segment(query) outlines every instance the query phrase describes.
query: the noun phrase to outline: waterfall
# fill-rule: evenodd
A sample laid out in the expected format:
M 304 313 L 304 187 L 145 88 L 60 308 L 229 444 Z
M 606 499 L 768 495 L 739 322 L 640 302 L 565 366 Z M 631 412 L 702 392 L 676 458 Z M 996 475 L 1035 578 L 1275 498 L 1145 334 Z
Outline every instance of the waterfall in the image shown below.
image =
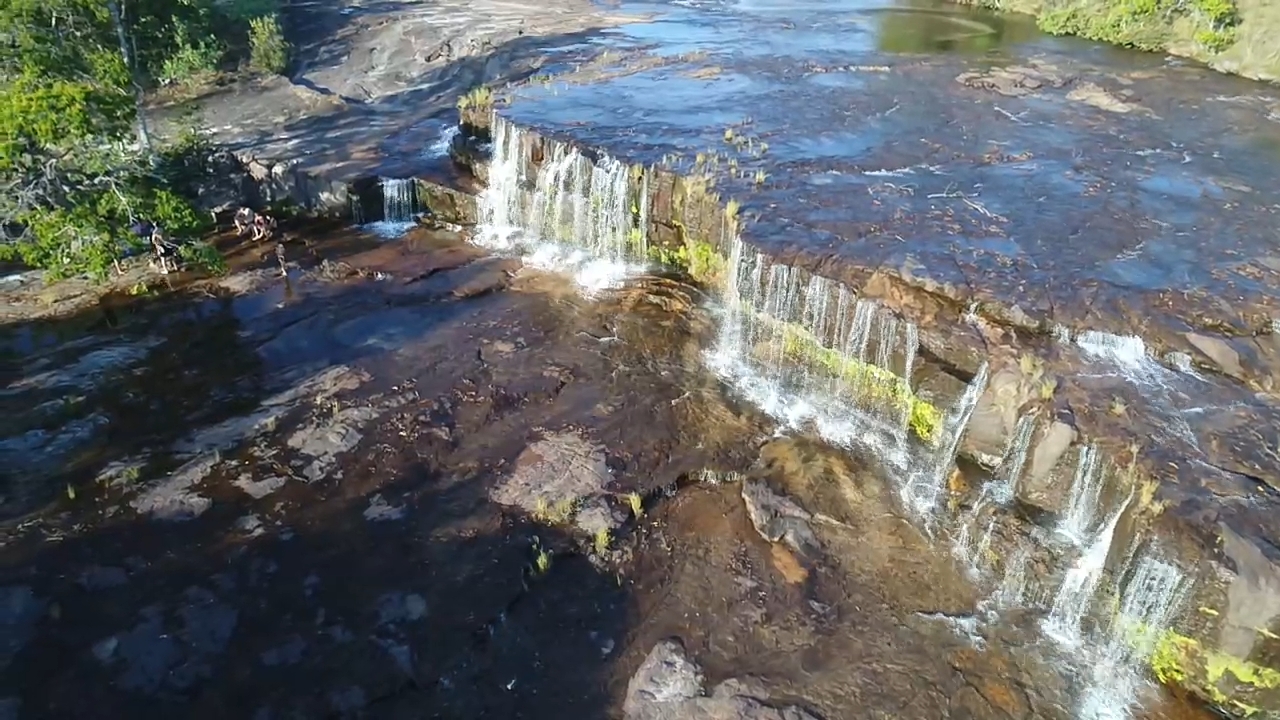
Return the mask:
M 364 225 L 366 221 L 365 218 L 364 207 L 358 194 L 352 193 L 349 198 L 350 211 L 352 220 L 355 225 Z
M 775 419 L 784 430 L 813 433 L 834 445 L 874 456 L 894 486 L 904 512 L 929 534 L 954 531 L 956 553 L 991 581 L 984 608 L 1010 609 L 1034 603 L 1049 610 L 1040 628 L 1086 665 L 1083 718 L 1108 720 L 1123 711 L 1142 679 L 1139 660 L 1180 602 L 1185 583 L 1180 570 L 1150 554 L 1137 559 L 1121 592 L 1106 585 L 1108 556 L 1133 493 L 1114 509 L 1106 496 L 1102 454 L 1092 445 L 1081 448 L 1065 508 L 1052 531 L 1071 543 L 1047 543 L 1049 533 L 1035 529 L 1030 538 L 1014 535 L 1024 524 L 1009 511 L 1025 470 L 1036 425 L 1035 415 L 1020 416 L 991 480 L 983 485 L 974 504 L 954 520 L 941 510 L 962 438 L 990 379 L 985 362 L 955 399 L 936 407 L 914 394 L 921 332 L 915 324 L 840 282 L 772 259 L 736 238 L 731 221 L 722 221 L 725 254 L 718 336 L 706 356 L 708 365 L 741 397 Z M 528 265 L 569 271 L 587 288 L 609 286 L 645 264 L 651 208 L 649 176 L 607 155 L 583 152 L 571 144 L 538 137 L 495 115 L 488 186 L 481 195 L 477 243 L 497 252 L 519 254 Z M 1154 363 L 1141 339 L 1087 331 L 1076 337 L 1060 326 L 1054 336 L 1089 356 L 1108 361 L 1127 374 L 1146 377 Z M 1117 598 L 1118 618 L 1094 626 L 1089 620 L 1101 597 Z M 1062 562 L 1060 584 L 1040 582 L 1045 562 Z M 736 476 L 705 471 L 698 476 L 704 482 L 730 481 Z M 980 322 L 975 307 L 965 319 Z
M 964 430 L 987 381 L 985 365 L 952 408 L 945 413 L 913 395 L 909 374 L 914 370 L 919 341 L 916 325 L 856 293 L 844 284 L 767 258 L 764 254 L 749 251 L 739 238 L 730 242 L 720 335 L 707 363 L 749 400 L 790 429 L 810 428 L 837 446 L 868 449 L 902 482 L 900 489 L 905 506 L 923 517 L 930 514 L 942 492 Z
M 423 153 L 424 156 L 430 158 L 448 156 L 450 148 L 455 138 L 460 132 L 460 127 L 457 125 L 449 125 L 434 142 L 427 146 Z
M 1119 365 L 1127 367 L 1138 367 L 1148 360 L 1145 343 L 1141 338 L 1134 336 L 1120 336 L 1097 331 L 1088 330 L 1079 334 L 1075 343 L 1088 355 L 1108 359 Z
M 1030 552 L 1026 544 L 1019 544 L 1014 553 L 1006 562 L 1004 575 L 999 586 L 992 597 L 996 607 L 1002 609 L 1020 607 L 1027 601 L 1027 567 L 1030 562 Z
M 416 225 L 415 216 L 418 210 L 417 193 L 417 181 L 412 178 L 381 178 L 379 182 L 383 201 L 382 220 L 363 226 L 380 236 L 390 238 L 398 237 Z M 359 215 L 360 220 L 364 219 L 363 207 Z
M 1097 447 L 1091 444 L 1080 448 L 1076 471 L 1069 491 L 1067 507 L 1056 528 L 1056 533 L 1076 545 L 1082 545 L 1095 521 L 1104 483 L 1104 476 Z
M 1026 462 L 1035 424 L 1033 414 L 1020 417 L 996 472 L 997 481 L 984 486 L 984 490 L 990 486 L 993 499 L 1001 505 L 1007 504 L 1016 494 L 1017 486 Z
M 994 515 L 988 519 L 984 533 L 975 537 L 971 529 L 983 521 L 985 515 L 1007 505 L 1015 496 L 1018 481 L 1025 465 L 1035 425 L 1035 416 L 1030 414 L 1020 417 L 1010 438 L 992 480 L 984 484 L 972 506 L 959 519 L 960 529 L 953 545 L 953 554 L 967 566 L 971 576 L 981 576 L 988 565 L 989 547 L 996 520 Z
M 410 224 L 414 222 L 414 215 L 417 211 L 416 181 L 411 178 L 382 178 L 380 183 L 383 195 L 383 216 L 385 222 L 397 224 Z
M 1086 640 L 1083 628 L 1083 621 L 1090 608 L 1104 571 L 1116 528 L 1123 513 L 1132 498 L 1132 494 L 1115 510 L 1067 572 L 1055 597 L 1049 615 L 1043 624 L 1046 634 L 1068 647 L 1081 647 Z
M 643 225 L 637 227 L 631 200 L 631 170 L 626 164 L 604 155 L 593 161 L 570 144 L 545 140 L 542 162 L 535 168 L 532 160 L 532 136 L 497 115 L 493 121 L 493 151 L 489 185 L 480 197 L 481 226 L 475 241 L 496 251 L 520 253 L 528 265 L 572 272 L 588 288 L 608 287 L 644 265 Z M 647 214 L 639 221 L 647 224 Z
M 916 465 L 908 472 L 907 479 L 900 493 L 906 507 L 918 517 L 930 521 L 945 490 L 947 477 L 954 465 L 960 442 L 980 398 L 985 391 L 988 379 L 988 365 L 984 362 L 959 399 L 955 401 L 942 423 L 939 433 L 939 447 L 942 451 L 927 454 L 922 464 Z
M 1078 716 L 1083 720 L 1127 720 L 1131 709 L 1136 705 L 1140 690 L 1147 684 L 1144 667 L 1161 636 L 1170 626 L 1174 615 L 1186 596 L 1190 585 L 1181 569 L 1161 559 L 1152 551 L 1140 557 L 1121 594 L 1118 613 L 1109 626 L 1107 636 L 1088 663 L 1086 686 L 1080 698 Z

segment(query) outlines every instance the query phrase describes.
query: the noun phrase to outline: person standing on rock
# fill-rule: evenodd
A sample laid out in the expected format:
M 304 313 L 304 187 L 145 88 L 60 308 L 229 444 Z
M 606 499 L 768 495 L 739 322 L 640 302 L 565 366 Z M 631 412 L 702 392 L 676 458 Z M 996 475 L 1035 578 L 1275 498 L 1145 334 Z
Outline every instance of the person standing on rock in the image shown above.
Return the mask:
M 276 242 L 275 253 L 280 268 L 281 276 L 287 278 L 287 262 L 285 252 L 284 241 Z
M 162 274 L 169 274 L 171 266 L 173 271 L 178 271 L 178 248 L 176 244 L 168 240 L 162 229 L 158 226 L 153 226 L 150 240 L 155 258 Z

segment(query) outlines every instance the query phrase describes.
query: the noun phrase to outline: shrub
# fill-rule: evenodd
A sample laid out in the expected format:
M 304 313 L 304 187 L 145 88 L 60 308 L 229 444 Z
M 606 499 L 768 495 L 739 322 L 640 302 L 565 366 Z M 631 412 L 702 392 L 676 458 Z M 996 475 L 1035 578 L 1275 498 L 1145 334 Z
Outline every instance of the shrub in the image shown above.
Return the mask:
M 250 19 L 249 41 L 250 45 L 250 66 L 259 71 L 282 75 L 288 66 L 289 47 L 277 18 L 271 14 Z
M 203 81 L 217 71 L 223 51 L 216 39 L 206 38 L 196 42 L 192 40 L 192 34 L 188 25 L 179 20 L 175 24 L 175 52 L 163 61 L 159 79 L 164 84 L 178 84 Z

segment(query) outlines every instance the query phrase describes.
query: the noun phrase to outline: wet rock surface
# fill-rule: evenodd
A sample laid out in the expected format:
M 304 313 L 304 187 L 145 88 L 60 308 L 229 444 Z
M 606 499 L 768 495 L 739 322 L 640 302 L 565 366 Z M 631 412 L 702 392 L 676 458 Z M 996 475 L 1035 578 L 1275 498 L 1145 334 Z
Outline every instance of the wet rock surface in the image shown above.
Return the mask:
M 4 506 L 5 668 L 0 714 L 31 708 L 52 717 L 161 711 L 186 717 L 314 716 L 583 717 L 1073 717 L 1130 671 L 1114 630 L 1088 654 L 1065 657 L 1044 641 L 1092 540 L 1114 511 L 1117 540 L 1103 557 L 1098 605 L 1127 608 L 1121 589 L 1167 578 L 1146 552 L 1156 537 L 1197 581 L 1148 661 L 1157 677 L 1229 708 L 1274 706 L 1276 512 L 1274 447 L 1265 436 L 1275 369 L 1273 270 L 1261 232 L 1278 208 L 1261 192 L 1270 171 L 1256 147 L 1268 103 L 1225 103 L 1208 76 L 1184 67 L 1133 72 L 1038 41 L 988 57 L 904 55 L 833 14 L 877 16 L 859 4 L 804 11 L 821 21 L 801 30 L 768 7 L 631 6 L 660 12 L 684 32 L 655 38 L 650 24 L 631 24 L 608 41 L 629 47 L 611 60 L 585 28 L 618 22 L 573 5 L 556 14 L 521 6 L 435 7 L 391 23 L 380 9 L 320 3 L 299 74 L 203 100 L 222 138 L 234 138 L 260 193 L 346 208 L 352 175 L 433 172 L 447 152 L 485 180 L 490 147 L 448 134 L 454 100 L 469 86 L 582 60 L 576 72 L 522 84 L 507 115 L 623 157 L 664 165 L 642 214 L 657 244 L 726 242 L 726 210 L 699 176 L 740 200 L 748 248 L 833 279 L 919 323 L 919 393 L 942 408 L 986 365 L 990 375 L 959 450 L 976 464 L 949 476 L 942 527 L 903 513 L 899 478 L 811 439 L 812 426 L 759 446 L 772 424 L 731 400 L 703 367 L 715 322 L 692 285 L 646 276 L 587 301 L 565 282 L 464 243 L 480 208 L 449 179 L 418 190 L 443 231 L 379 245 L 370 238 L 299 247 L 287 282 L 260 267 L 202 286 L 195 300 L 141 310 L 106 304 L 89 288 L 6 283 L 6 352 L 32 360 L 4 389 Z M 1000 32 L 995 16 L 915 10 L 885 15 L 929 17 L 931 50 Z M 1087 443 L 1110 459 L 1094 506 L 1076 526 L 1073 467 Z M 1162 694 L 1140 693 L 1139 717 L 1194 717 L 1202 710 Z M 1087 336 L 1092 328 L 1145 337 L 1141 353 Z M 828 42 L 860 62 L 814 62 Z M 1026 417 L 1036 420 L 1023 458 L 1016 441 Z M 711 287 L 727 279 L 713 266 L 696 279 Z M 329 65 L 334 41 L 358 49 Z
M 1037 654 L 1035 637 L 1006 627 L 997 651 L 969 623 L 979 589 L 895 508 L 893 489 L 868 465 L 804 437 L 768 440 L 771 423 L 725 396 L 701 359 L 715 327 L 693 288 L 668 278 L 642 276 L 588 299 L 555 275 L 499 264 L 503 282 L 482 293 L 396 291 L 424 282 L 463 288 L 491 261 L 474 254 L 457 234 L 418 231 L 399 241 L 360 246 L 344 231 L 310 238 L 324 260 L 282 278 L 219 281 L 234 294 L 170 299 L 137 318 L 152 333 L 188 316 L 228 321 L 222 352 L 236 358 L 239 376 L 223 376 L 213 357 L 186 354 L 177 359 L 198 402 L 178 402 L 172 385 L 122 385 L 164 414 L 134 442 L 94 460 L 103 468 L 43 496 L 52 507 L 6 527 L 0 565 L 6 659 L 0 693 L 39 718 L 157 712 L 188 717 L 363 716 L 733 718 L 906 717 L 991 717 L 1005 711 L 1066 720 L 1072 671 Z M 231 382 L 241 389 L 235 400 L 210 413 L 206 399 Z M 59 372 L 79 359 L 70 353 L 23 376 Z M 138 368 L 168 360 L 149 354 Z M 129 332 L 127 322 L 97 334 Z
M 1018 333 L 1048 334 L 1056 327 L 1142 336 L 1157 356 L 1180 351 L 1212 371 L 1237 376 L 1259 389 L 1270 388 L 1272 360 L 1258 345 L 1276 311 L 1265 235 L 1249 230 L 1271 224 L 1278 206 L 1251 189 L 1272 173 L 1249 148 L 1267 142 L 1273 124 L 1248 104 L 1211 101 L 1233 82 L 1208 71 L 1142 69 L 1101 65 L 1069 44 L 1050 48 L 1034 42 L 1007 48 L 995 67 L 962 56 L 898 56 L 854 42 L 847 54 L 889 61 L 887 73 L 859 74 L 857 81 L 796 84 L 790 79 L 810 66 L 809 52 L 786 45 L 785 32 L 770 25 L 776 11 L 743 8 L 727 26 L 688 8 L 665 13 L 711 50 L 688 69 L 714 64 L 726 71 L 703 79 L 657 71 L 600 82 L 560 75 L 553 90 L 535 84 L 519 89 L 507 114 L 523 124 L 556 132 L 633 160 L 715 177 L 720 195 L 738 200 L 747 216 L 760 215 L 743 233 L 749 242 L 775 259 L 843 281 L 916 317 L 924 315 L 954 324 L 968 309 Z M 945 358 L 972 373 L 976 368 L 970 348 L 942 346 Z M 642 100 L 664 91 L 689 100 L 677 112 Z M 1188 332 L 1230 345 L 1206 354 L 1186 338 Z M 825 10 L 838 26 L 840 13 L 872 12 L 856 2 Z M 757 108 L 737 119 L 721 118 L 723 105 Z M 812 27 L 804 33 L 813 43 L 827 35 Z M 1217 239 L 1206 245 L 1188 239 L 1207 234 Z M 737 59 L 719 48 L 747 48 Z M 1260 86 L 1247 88 L 1249 96 L 1269 93 Z M 842 205 L 851 192 L 866 200 Z M 616 97 L 632 98 L 622 114 Z M 776 36 L 786 52 L 762 39 Z M 645 26 L 634 27 L 635 37 L 647 37 Z
M 831 319 L 834 299 L 783 294 L 795 269 L 840 282 L 863 299 L 877 301 L 917 324 L 928 396 L 953 400 L 984 367 L 986 382 L 959 450 L 992 473 L 971 484 L 961 476 L 948 500 L 970 529 L 953 543 L 978 575 L 1012 576 L 1019 535 L 1050 545 L 1099 531 L 1099 512 L 1121 512 L 1116 545 L 1140 549 L 1154 531 L 1207 604 L 1181 603 L 1177 624 L 1211 648 L 1220 642 L 1195 608 L 1221 613 L 1232 570 L 1218 552 L 1230 532 L 1272 549 L 1280 538 L 1272 480 L 1280 460 L 1255 430 L 1275 414 L 1269 339 L 1275 306 L 1265 233 L 1278 206 L 1255 192 L 1256 180 L 1273 175 L 1238 137 L 1266 144 L 1271 126 L 1257 105 L 1208 99 L 1235 82 L 1187 68 L 1130 68 L 1065 47 L 1034 43 L 1005 49 L 999 60 L 899 55 L 845 41 L 845 54 L 867 58 L 854 66 L 815 61 L 824 30 L 806 28 L 804 47 L 789 45 L 775 10 L 747 6 L 730 12 L 732 24 L 693 8 L 667 9 L 662 17 L 687 31 L 662 45 L 673 53 L 695 39 L 708 52 L 684 63 L 685 73 L 641 73 L 599 81 L 567 73 L 550 85 L 517 88 L 502 115 L 542 137 L 541 151 L 564 138 L 655 168 L 649 182 L 650 237 L 667 244 L 710 243 L 729 256 L 728 234 L 717 229 L 718 209 L 702 207 L 714 181 L 714 206 L 743 216 L 744 256 L 761 251 L 767 311 L 791 313 L 811 331 Z M 1083 458 L 1091 446 L 1104 458 L 1100 488 L 1079 496 Z M 1241 661 L 1266 666 L 1269 628 L 1255 633 Z M 1131 573 L 1114 547 L 1103 563 L 1118 584 Z M 1000 519 L 1006 490 L 1018 502 L 1010 529 Z M 1014 452 L 1021 426 L 1030 418 L 1029 446 Z M 1192 688 L 1225 707 L 1232 696 Z M 870 12 L 857 4 L 829 10 L 833 25 L 838 12 Z M 1042 562 L 1071 564 L 1058 548 Z M 883 65 L 885 72 L 855 73 L 847 68 Z M 1247 96 L 1267 96 L 1265 87 L 1240 87 Z M 653 40 L 645 25 L 624 32 Z M 648 102 L 658 95 L 681 98 L 676 104 Z M 724 107 L 752 107 L 740 120 Z M 1189 241 L 1210 228 L 1213 242 Z M 824 89 L 796 84 L 798 74 Z M 789 351 L 783 342 L 760 353 Z M 1064 587 L 1060 574 L 1045 585 Z

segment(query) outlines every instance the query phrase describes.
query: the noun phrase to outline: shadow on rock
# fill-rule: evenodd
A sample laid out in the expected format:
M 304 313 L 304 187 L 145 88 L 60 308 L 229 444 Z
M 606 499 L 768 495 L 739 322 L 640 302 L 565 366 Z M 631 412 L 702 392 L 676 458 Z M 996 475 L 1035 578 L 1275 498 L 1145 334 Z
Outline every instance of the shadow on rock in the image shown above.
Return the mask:
M 302 512 L 287 529 L 237 519 L 252 503 L 224 503 L 189 524 L 124 521 L 59 543 L 31 542 L 9 555 L 3 571 L 5 590 L 4 694 L 20 699 L 24 717 L 128 717 L 151 713 L 188 717 L 377 717 L 546 718 L 599 716 L 605 702 L 600 677 L 625 631 L 626 595 L 615 578 L 568 551 L 562 535 L 506 515 L 483 498 L 488 484 L 482 475 L 458 482 L 422 467 L 380 488 L 377 497 L 331 501 Z M 397 497 L 395 513 L 376 512 L 386 497 Z

